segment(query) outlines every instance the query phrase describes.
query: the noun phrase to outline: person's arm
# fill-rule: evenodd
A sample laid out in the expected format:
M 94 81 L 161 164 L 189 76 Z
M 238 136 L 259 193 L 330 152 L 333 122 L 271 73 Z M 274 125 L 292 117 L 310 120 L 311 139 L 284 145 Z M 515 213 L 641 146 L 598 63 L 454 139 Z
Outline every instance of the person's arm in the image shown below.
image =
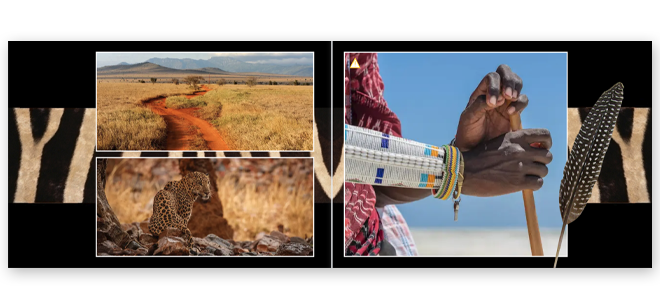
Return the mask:
M 546 165 L 552 161 L 552 155 L 549 150 L 552 145 L 552 139 L 549 131 L 545 129 L 524 129 L 519 131 L 507 133 L 487 142 L 478 145 L 471 151 L 463 152 L 464 165 L 462 194 L 483 197 L 497 196 L 517 192 L 525 189 L 538 190 L 543 186 L 543 178 L 549 173 Z M 373 186 L 376 193 L 376 207 L 381 207 L 392 204 L 404 204 L 420 200 L 431 195 L 430 189 L 405 188 L 388 186 Z M 529 145 L 540 142 L 541 148 L 536 148 Z
M 376 194 L 376 207 L 380 208 L 386 205 L 397 204 L 403 204 L 412 202 L 423 199 L 431 195 L 431 190 L 429 189 L 403 188 L 399 187 L 381 186 L 373 186 Z

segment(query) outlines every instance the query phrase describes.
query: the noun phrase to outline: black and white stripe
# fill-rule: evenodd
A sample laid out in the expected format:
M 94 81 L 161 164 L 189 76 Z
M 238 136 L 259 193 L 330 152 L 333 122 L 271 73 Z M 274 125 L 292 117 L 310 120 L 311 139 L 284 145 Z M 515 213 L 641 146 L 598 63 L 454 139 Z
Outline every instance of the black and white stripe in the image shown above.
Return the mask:
M 652 150 L 651 131 L 651 108 L 642 108 L 622 107 L 618 117 L 615 129 L 604 160 L 598 181 L 593 190 L 589 203 L 646 203 L 651 202 L 651 174 L 652 170 L 651 161 Z M 568 129 L 569 151 L 580 127 L 591 108 L 568 108 Z
M 11 203 L 95 203 L 95 157 L 280 157 L 315 157 L 315 202 L 329 202 L 339 191 L 332 193 L 330 171 L 330 130 L 329 125 L 319 132 L 314 122 L 315 152 L 293 151 L 270 152 L 256 151 L 175 151 L 171 152 L 151 151 L 95 152 L 96 134 L 96 110 L 92 108 L 9 108 L 9 198 Z M 329 117 L 321 116 L 318 108 L 314 119 L 329 121 Z

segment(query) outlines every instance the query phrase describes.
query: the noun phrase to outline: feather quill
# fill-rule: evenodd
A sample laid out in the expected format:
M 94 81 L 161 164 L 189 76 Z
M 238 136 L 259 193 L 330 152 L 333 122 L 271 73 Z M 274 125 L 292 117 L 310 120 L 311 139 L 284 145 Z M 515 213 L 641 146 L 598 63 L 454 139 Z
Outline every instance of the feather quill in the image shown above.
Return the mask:
M 592 192 L 593 187 L 599 176 L 604 158 L 607 151 L 623 99 L 623 83 L 618 83 L 602 94 L 585 119 L 575 140 L 572 150 L 565 166 L 563 178 L 561 182 L 559 196 L 559 207 L 563 222 L 554 267 L 556 268 L 559 252 L 566 225 L 576 220 L 582 213 Z

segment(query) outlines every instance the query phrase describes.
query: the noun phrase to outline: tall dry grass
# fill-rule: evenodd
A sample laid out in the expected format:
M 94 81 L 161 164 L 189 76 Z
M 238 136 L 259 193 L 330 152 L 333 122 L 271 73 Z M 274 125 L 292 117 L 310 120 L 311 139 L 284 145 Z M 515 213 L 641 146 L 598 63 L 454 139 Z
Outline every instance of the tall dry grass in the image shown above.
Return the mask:
M 257 189 L 256 185 L 248 184 L 241 188 L 235 188 L 235 182 L 229 177 L 218 178 L 219 196 L 223 203 L 224 217 L 233 228 L 235 240 L 252 240 L 258 232 L 269 232 L 276 229 L 281 224 L 285 229 L 286 234 L 290 236 L 309 237 L 313 235 L 313 202 L 312 187 L 313 183 L 311 173 L 308 180 L 298 180 L 295 186 L 285 186 L 278 182 L 275 182 L 262 191 Z
M 275 231 L 279 225 L 283 225 L 288 236 L 308 237 L 313 235 L 313 180 L 311 160 L 306 158 L 308 174 L 296 174 L 292 177 L 283 178 L 279 175 L 274 175 L 272 182 L 265 186 L 243 173 L 227 171 L 217 177 L 218 195 L 223 204 L 224 217 L 234 229 L 234 239 L 241 241 L 254 239 L 257 233 Z M 172 159 L 110 159 L 108 165 L 108 173 L 105 191 L 109 203 L 121 223 L 141 222 L 149 219 L 152 214 L 153 197 L 168 181 L 182 179 L 178 172 L 178 160 Z M 280 174 L 287 174 L 292 169 L 281 169 Z M 279 174 L 276 170 L 272 174 Z
M 113 82 L 102 82 L 97 84 L 97 137 L 99 150 L 156 150 L 163 149 L 166 132 L 166 125 L 161 117 L 142 105 L 142 100 L 164 96 L 186 94 L 192 92 L 187 85 Z
M 105 190 L 107 199 L 114 212 L 121 223 L 141 222 L 149 219 L 152 213 L 153 198 L 157 192 L 163 188 L 168 181 L 173 180 L 180 180 L 181 176 L 178 173 L 178 160 L 161 161 L 160 168 L 170 170 L 164 173 L 159 177 L 151 175 L 154 164 L 159 163 L 154 159 L 144 159 L 134 158 L 132 159 L 109 159 L 106 180 L 106 185 Z
M 313 86 L 259 86 L 249 87 L 242 85 L 227 85 L 220 87 L 212 85 L 215 89 L 195 99 L 206 102 L 207 106 L 202 108 L 196 112 L 199 117 L 208 121 L 218 129 L 231 149 L 242 150 L 313 150 Z
M 189 99 L 184 96 L 171 96 L 166 99 L 166 107 L 171 108 L 179 109 L 182 108 L 186 108 L 206 106 L 206 102 L 203 101 L 198 99 L 198 97 L 190 99 Z

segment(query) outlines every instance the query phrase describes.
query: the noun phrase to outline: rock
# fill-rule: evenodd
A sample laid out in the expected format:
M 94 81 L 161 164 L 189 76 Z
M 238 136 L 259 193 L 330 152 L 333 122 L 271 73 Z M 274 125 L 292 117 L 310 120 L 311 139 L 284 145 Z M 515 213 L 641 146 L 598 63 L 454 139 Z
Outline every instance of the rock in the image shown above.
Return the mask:
M 257 256 L 274 256 L 274 253 L 272 252 L 261 252 L 263 253 L 258 253 Z
M 144 256 L 147 255 L 149 250 L 147 248 L 141 247 L 136 250 L 135 251 L 136 255 L 140 256 Z
M 240 256 L 257 256 L 258 254 L 254 252 L 249 252 L 245 253 L 241 253 Z
M 108 223 L 103 223 L 105 227 L 101 229 L 101 227 L 97 228 L 97 232 L 99 231 L 105 234 L 107 240 L 113 241 L 116 245 L 127 245 L 132 239 L 127 233 L 122 230 L 120 226 L 113 226 Z
M 306 242 L 303 238 L 297 237 L 291 237 L 290 240 L 290 242 L 300 243 L 302 244 L 306 244 Z
M 264 232 L 260 232 L 255 236 L 255 240 L 259 240 L 263 238 L 265 235 L 266 237 L 266 233 Z
M 245 242 L 240 242 L 239 244 L 241 248 L 252 249 L 252 247 L 254 243 L 253 241 L 243 241 Z
M 289 242 L 290 239 L 286 235 L 279 231 L 272 231 L 270 234 L 271 237 L 280 241 L 280 243 L 285 243 Z
M 307 239 L 306 242 L 308 245 L 313 245 L 313 237 L 311 237 Z
M 208 252 L 218 256 L 229 256 L 234 253 L 232 244 L 216 236 L 210 236 L 212 237 L 206 236 L 210 239 L 206 239 L 193 238 L 194 243 L 198 244 L 206 248 Z
M 217 256 L 230 256 L 234 253 L 232 249 L 224 248 L 225 247 L 217 249 L 213 252 L 212 253 Z
M 149 221 L 144 221 L 139 223 L 138 222 L 140 230 L 141 229 L 143 233 L 150 233 L 150 231 L 148 227 L 149 225 Z
M 100 243 L 101 243 L 108 240 L 106 236 L 103 232 L 97 231 L 97 244 Z
M 308 244 L 304 243 L 293 242 L 293 237 L 292 242 L 281 245 L 277 250 L 276 255 L 281 256 L 306 256 L 311 254 L 313 249 Z
M 232 246 L 232 244 L 226 240 L 223 239 L 219 237 L 214 234 L 208 234 L 204 239 L 226 247 L 231 248 Z
M 97 253 L 108 253 L 112 250 L 120 250 L 122 249 L 111 241 L 107 240 L 101 243 L 97 244 Z
M 214 247 L 218 245 L 215 243 L 201 238 L 193 237 L 193 245 L 196 245 L 204 247 Z
M 182 238 L 176 237 L 171 237 L 167 236 L 159 239 L 157 244 L 157 248 L 152 255 L 190 255 L 190 250 L 186 247 L 185 242 Z
M 104 227 L 106 227 L 106 225 L 103 218 L 99 217 L 97 217 L 97 228 L 100 229 Z
M 107 253 L 97 253 L 97 256 L 109 256 L 109 254 Z
M 279 240 L 271 238 L 270 236 L 265 236 L 257 242 L 255 247 L 253 248 L 258 252 L 262 252 L 277 251 L 277 250 L 281 243 Z
M 135 241 L 132 241 L 128 243 L 128 245 L 124 248 L 128 249 L 135 250 L 143 246 L 140 245 L 140 244 Z
M 159 236 L 159 239 L 163 237 L 182 237 L 183 235 L 182 231 L 180 229 L 176 228 L 168 227 L 161 232 Z
M 147 255 L 154 255 L 154 253 L 158 248 L 158 243 L 155 243 L 153 244 L 149 247 Z
M 108 254 L 118 256 L 118 255 L 122 255 L 123 251 L 121 248 L 116 248 L 118 249 L 113 249 L 109 251 L 108 250 Z
M 249 250 L 242 248 L 238 246 L 235 246 L 233 249 L 234 254 L 238 254 L 236 255 L 243 253 L 249 252 Z
M 143 233 L 140 227 L 138 222 L 134 222 L 134 223 L 121 224 L 122 229 L 123 230 L 133 239 L 137 240 L 142 233 Z
M 210 253 L 201 253 L 197 256 L 214 256 L 214 254 Z
M 200 252 L 198 248 L 194 247 L 190 249 L 189 250 L 190 255 L 197 256 L 201 253 Z
M 132 239 L 137 240 L 139 239 L 139 237 L 142 233 L 142 231 L 138 228 L 140 227 L 133 227 L 126 231 Z
M 150 234 L 141 234 L 139 238 L 139 242 L 143 245 L 148 247 L 150 245 L 158 242 L 158 238 L 155 237 Z

